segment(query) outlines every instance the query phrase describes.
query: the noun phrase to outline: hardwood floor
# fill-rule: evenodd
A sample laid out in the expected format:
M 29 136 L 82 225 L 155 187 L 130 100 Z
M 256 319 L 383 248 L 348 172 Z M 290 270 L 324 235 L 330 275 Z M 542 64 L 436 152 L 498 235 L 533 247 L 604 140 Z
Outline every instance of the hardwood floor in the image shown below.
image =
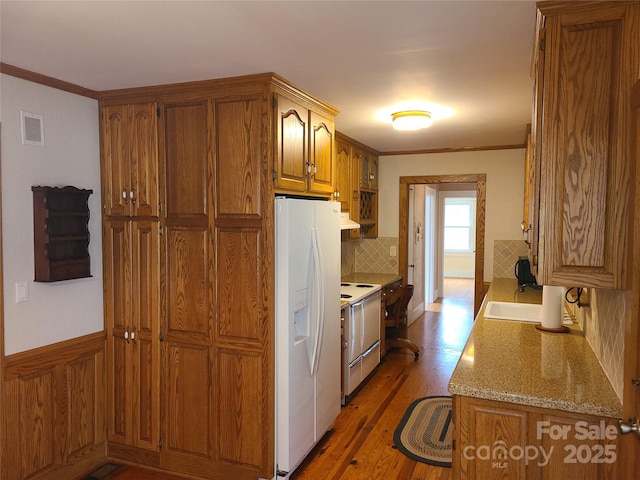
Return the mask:
M 292 476 L 292 480 L 450 480 L 452 469 L 433 466 L 411 460 L 393 446 L 393 433 L 409 404 L 417 398 L 434 395 L 449 395 L 447 384 L 464 346 L 473 323 L 473 298 L 464 298 L 464 287 L 451 289 L 445 291 L 449 296 L 427 307 L 427 311 L 408 328 L 408 337 L 420 347 L 420 357 L 416 361 L 412 352 L 405 349 L 392 349 L 374 374 L 347 406 L 343 407 L 334 427 Z M 175 480 L 179 478 L 127 467 L 108 480 Z
M 444 280 L 443 297 L 448 298 L 454 297 L 457 298 L 474 299 L 474 288 L 475 280 L 472 278 L 460 278 L 446 277 Z
M 473 299 L 450 297 L 441 300 L 408 328 L 408 337 L 420 347 L 421 354 L 416 362 L 410 350 L 392 349 L 373 376 L 347 406 L 343 408 L 332 430 L 293 475 L 292 479 L 329 480 L 347 479 L 352 480 L 409 480 L 413 479 L 446 480 L 451 479 L 451 470 L 417 462 L 403 455 L 393 445 L 393 433 L 408 405 L 417 398 L 434 395 L 449 395 L 447 384 L 465 343 L 473 323 Z

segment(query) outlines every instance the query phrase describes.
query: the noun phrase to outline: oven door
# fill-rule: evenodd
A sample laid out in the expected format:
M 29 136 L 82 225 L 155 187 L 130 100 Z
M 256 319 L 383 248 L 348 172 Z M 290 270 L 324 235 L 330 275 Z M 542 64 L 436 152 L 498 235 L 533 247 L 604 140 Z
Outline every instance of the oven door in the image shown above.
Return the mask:
M 380 340 L 381 326 L 381 307 L 380 303 L 381 299 L 381 295 L 379 291 L 364 298 L 363 313 L 363 332 L 362 351 L 361 353 L 367 350 L 373 345 Z
M 362 300 L 351 305 L 348 310 L 348 317 L 345 323 L 349 326 L 346 332 L 346 338 L 348 342 L 347 354 L 346 358 L 348 364 L 357 359 L 363 351 L 363 338 L 364 332 L 363 328 L 364 314 L 364 305 L 365 301 Z

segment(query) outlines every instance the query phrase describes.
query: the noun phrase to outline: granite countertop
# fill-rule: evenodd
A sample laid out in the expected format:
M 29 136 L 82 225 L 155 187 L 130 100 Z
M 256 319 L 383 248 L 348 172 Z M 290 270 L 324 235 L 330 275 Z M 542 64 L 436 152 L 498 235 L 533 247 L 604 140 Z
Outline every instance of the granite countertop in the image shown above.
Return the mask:
M 402 275 L 397 274 L 375 273 L 361 272 L 356 272 L 341 277 L 341 281 L 351 283 L 361 283 L 378 284 L 384 286 L 395 282 L 402 279 Z
M 525 292 L 519 292 L 516 279 L 494 279 L 449 384 L 449 391 L 454 394 L 564 411 L 616 418 L 622 415 L 622 406 L 610 382 L 578 325 L 570 326 L 570 332 L 561 334 L 543 332 L 536 329 L 534 323 L 488 319 L 483 316 L 486 303 L 491 300 L 524 303 L 541 303 L 542 291 L 527 288 Z

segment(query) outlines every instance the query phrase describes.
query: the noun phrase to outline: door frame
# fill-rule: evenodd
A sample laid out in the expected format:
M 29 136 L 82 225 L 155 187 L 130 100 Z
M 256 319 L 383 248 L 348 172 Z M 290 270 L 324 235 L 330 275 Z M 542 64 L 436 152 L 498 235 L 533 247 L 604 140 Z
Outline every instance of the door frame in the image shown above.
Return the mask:
M 4 429 L 5 421 L 5 414 L 4 410 L 5 400 L 5 369 L 4 365 L 5 361 L 4 336 L 4 288 L 0 288 L 0 293 L 0 439 L 4 439 L 0 444 L 0 462 L 5 461 L 5 453 L 6 437 Z M 2 212 L 1 164 L 1 144 L 0 146 L 0 286 L 4 287 L 3 268 L 3 256 L 2 229 L 3 225 Z M 1 131 L 0 132 L 0 145 L 1 143 Z M 0 129 L 1 130 L 1 122 Z
M 484 286 L 485 230 L 486 184 L 486 174 L 455 174 L 451 175 L 403 176 L 399 177 L 399 271 L 403 278 L 408 278 L 408 254 L 407 250 L 409 217 L 409 187 L 413 184 L 428 184 L 463 183 L 475 184 L 477 205 L 476 212 L 476 243 L 475 266 L 474 299 L 474 318 L 477 314 L 483 301 L 485 290 Z
M 640 379 L 640 242 L 640 173 L 636 164 L 640 161 L 640 80 L 632 88 L 631 101 L 632 112 L 631 119 L 633 132 L 630 145 L 631 151 L 631 159 L 635 173 L 635 189 L 632 188 L 632 198 L 628 205 L 633 208 L 633 222 L 631 226 L 632 246 L 630 263 L 631 273 L 630 289 L 626 291 L 625 303 L 628 305 L 624 320 L 624 358 L 623 381 L 623 421 L 640 418 L 640 387 L 633 384 L 632 381 Z M 640 456 L 640 440 L 633 433 L 625 436 L 618 436 L 618 446 L 617 479 L 634 478 L 637 460 Z
M 424 221 L 425 213 L 424 209 L 425 203 L 425 198 L 417 194 L 417 186 L 413 185 L 409 187 L 409 223 L 408 227 L 411 231 L 411 237 L 407 244 L 408 260 L 413 267 L 408 269 L 407 283 L 414 284 L 414 294 L 409 301 L 407 323 L 408 327 L 424 313 L 426 304 L 426 291 L 424 277 L 424 268 L 425 262 L 424 255 L 425 251 L 424 247 L 426 238 L 423 232 L 418 228 L 416 220 L 416 215 Z M 420 269 L 420 264 L 422 264 L 423 270 Z M 423 222 L 419 222 L 421 227 Z M 417 203 L 421 200 L 421 204 Z
M 436 246 L 435 235 L 436 223 L 435 219 L 437 216 L 435 207 L 437 203 L 436 199 L 437 193 L 435 189 L 428 185 L 425 185 L 425 232 L 424 236 L 425 240 L 425 263 L 428 261 L 429 266 L 428 271 L 425 264 L 424 272 L 425 298 L 425 303 L 434 303 L 437 299 L 433 294 L 438 291 L 436 276 L 435 260 L 436 256 L 435 250 Z M 426 220 L 427 215 L 430 217 L 428 223 Z

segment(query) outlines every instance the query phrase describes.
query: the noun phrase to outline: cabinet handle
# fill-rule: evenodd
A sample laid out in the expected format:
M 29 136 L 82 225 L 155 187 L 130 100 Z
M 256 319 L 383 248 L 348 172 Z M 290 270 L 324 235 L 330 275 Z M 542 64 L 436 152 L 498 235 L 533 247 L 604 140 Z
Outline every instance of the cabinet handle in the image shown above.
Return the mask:
M 136 202 L 135 193 L 134 189 L 132 188 L 130 191 L 130 197 L 132 201 L 132 205 L 133 204 L 135 205 Z
M 126 338 L 127 343 L 129 343 L 129 326 L 127 325 L 125 329 L 124 336 L 125 340 Z
M 135 340 L 136 331 L 136 327 L 135 324 L 132 328 L 131 335 L 131 341 L 132 339 L 134 346 L 136 343 L 136 338 Z
M 125 187 L 122 191 L 122 197 L 124 200 L 126 205 L 128 205 L 128 198 L 127 191 L 127 187 Z
M 632 419 L 630 418 L 627 422 L 623 422 L 621 418 L 618 422 L 618 427 L 620 435 L 625 435 L 633 433 L 640 439 L 640 419 Z

